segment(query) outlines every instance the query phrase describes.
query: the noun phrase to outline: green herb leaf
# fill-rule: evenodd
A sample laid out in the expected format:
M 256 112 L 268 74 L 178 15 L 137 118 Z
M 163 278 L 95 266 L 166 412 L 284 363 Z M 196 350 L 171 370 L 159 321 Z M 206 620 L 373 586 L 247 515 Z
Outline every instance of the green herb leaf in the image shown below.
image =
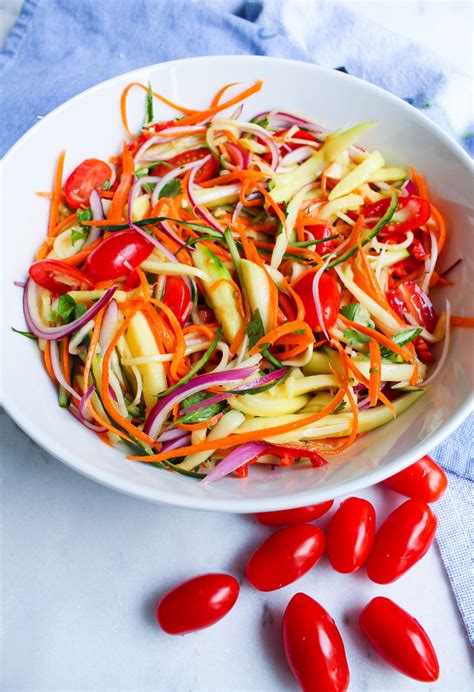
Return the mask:
M 365 307 L 358 303 L 352 303 L 343 307 L 339 310 L 345 317 L 351 321 L 373 328 L 375 325 L 371 318 L 369 313 Z
M 268 191 L 270 191 L 274 188 L 276 184 L 274 180 L 273 179 L 269 181 L 268 186 Z
M 65 323 L 68 323 L 75 319 L 75 312 L 76 302 L 72 297 L 67 294 L 64 294 L 59 297 L 58 302 L 57 313 Z
M 417 338 L 421 334 L 423 330 L 420 328 L 409 328 L 399 332 L 392 337 L 392 341 L 398 345 L 403 346 Z M 392 350 L 387 347 L 381 347 L 381 356 L 385 358 L 393 358 L 394 356 L 398 357 Z
M 106 191 L 110 190 L 111 184 L 112 183 L 108 180 L 107 180 L 103 183 L 102 188 L 102 189 Z
M 146 125 L 153 122 L 153 94 L 150 82 L 149 81 L 148 88 L 146 98 L 146 118 L 145 123 Z
M 88 308 L 87 307 L 84 303 L 75 303 L 74 310 L 74 317 L 75 319 L 79 319 L 82 315 L 86 313 Z
M 340 412 L 346 408 L 348 402 L 342 401 L 336 408 L 334 411 L 334 414 L 336 414 Z
M 13 327 L 10 327 L 12 331 L 25 337 L 33 340 L 37 340 L 38 338 L 37 336 L 30 332 L 26 331 L 22 331 L 17 329 Z
M 172 198 L 177 196 L 182 193 L 182 188 L 180 180 L 175 178 L 166 183 L 159 193 L 159 200 L 163 197 Z
M 265 334 L 263 323 L 259 309 L 257 308 L 253 314 L 247 325 L 245 332 L 249 338 L 249 348 L 252 348 Z
M 73 228 L 71 234 L 71 241 L 72 245 L 75 245 L 75 243 L 81 240 L 86 240 L 89 234 L 90 230 L 88 227 L 84 227 L 80 230 Z
M 251 121 L 252 123 L 257 125 L 265 129 L 267 128 L 269 124 L 269 120 L 268 116 L 265 116 L 259 119 L 255 119 Z
M 359 331 L 351 328 L 346 328 L 343 333 L 344 338 L 353 346 L 361 346 L 371 341 L 371 337 L 366 335 Z
M 78 209 L 77 212 L 77 216 L 79 223 L 92 220 L 92 213 L 90 207 L 83 207 L 85 208 Z

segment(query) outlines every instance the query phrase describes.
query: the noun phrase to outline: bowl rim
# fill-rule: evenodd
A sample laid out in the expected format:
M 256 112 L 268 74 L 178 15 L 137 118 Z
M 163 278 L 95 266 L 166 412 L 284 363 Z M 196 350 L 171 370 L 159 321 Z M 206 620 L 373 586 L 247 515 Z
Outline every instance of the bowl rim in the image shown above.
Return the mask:
M 410 450 L 396 458 L 390 465 L 389 471 L 384 464 L 353 479 L 342 481 L 329 488 L 314 488 L 302 493 L 255 499 L 237 498 L 215 499 L 208 497 L 190 497 L 178 492 L 145 487 L 141 482 L 120 478 L 111 471 L 102 471 L 98 467 L 84 468 L 83 462 L 74 454 L 64 449 L 62 444 L 24 418 L 19 407 L 2 397 L 2 405 L 11 418 L 25 433 L 46 451 L 62 462 L 82 475 L 103 485 L 128 495 L 161 504 L 188 509 L 235 513 L 247 513 L 288 509 L 321 502 L 350 493 L 356 492 L 380 482 L 410 465 L 444 440 L 464 421 L 473 409 L 472 393 L 458 408 L 451 418 L 433 433 Z M 290 66 L 313 73 L 322 72 L 334 73 L 334 79 L 356 81 L 361 88 L 371 91 L 408 112 L 443 142 L 466 167 L 472 169 L 472 162 L 469 156 L 450 135 L 426 115 L 397 96 L 380 87 L 355 76 L 328 67 L 291 59 L 268 56 L 242 55 L 210 55 L 172 60 L 143 66 L 120 74 L 92 86 L 61 103 L 25 132 L 7 151 L 0 162 L 1 173 L 16 152 L 42 125 L 45 120 L 51 119 L 72 103 L 126 78 L 132 79 L 140 73 L 163 67 L 215 60 L 266 63 L 278 66 Z

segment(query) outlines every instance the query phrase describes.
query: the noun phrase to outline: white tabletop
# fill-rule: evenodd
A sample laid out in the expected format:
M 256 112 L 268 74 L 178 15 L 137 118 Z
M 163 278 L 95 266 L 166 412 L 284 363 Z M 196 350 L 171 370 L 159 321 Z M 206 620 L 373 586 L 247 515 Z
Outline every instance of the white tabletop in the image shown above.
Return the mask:
M 441 677 L 434 689 L 460 692 L 471 688 L 470 653 L 465 632 L 436 545 L 425 558 L 397 583 L 383 588 L 371 583 L 363 573 L 348 577 L 333 572 L 325 559 L 300 581 L 276 592 L 262 595 L 244 582 L 243 571 L 247 555 L 269 532 L 246 517 L 185 511 L 157 506 L 121 495 L 84 479 L 41 450 L 2 413 L 0 420 L 2 487 L 2 567 L 3 616 L 1 621 L 2 667 L 0 686 L 3 690 L 137 690 L 227 690 L 290 690 L 297 689 L 284 661 L 280 632 L 282 612 L 293 594 L 302 589 L 325 605 L 337 622 L 346 645 L 353 690 L 365 691 L 432 689 L 401 676 L 384 665 L 369 648 L 357 626 L 358 611 L 375 595 L 386 594 L 418 618 L 430 634 L 440 659 Z M 232 612 L 213 628 L 180 638 L 162 634 L 154 619 L 156 600 L 173 584 L 205 571 L 228 571 L 242 582 L 241 596 Z M 436 49 L 469 71 L 469 47 L 472 42 L 469 2 L 410 2 L 371 2 L 353 3 L 369 16 Z M 362 494 L 375 503 L 381 519 L 398 502 L 396 496 L 377 487 Z M 7 0 L 0 10 L 0 37 L 9 25 L 8 10 L 13 16 L 21 0 Z M 456 31 L 443 31 L 449 21 Z

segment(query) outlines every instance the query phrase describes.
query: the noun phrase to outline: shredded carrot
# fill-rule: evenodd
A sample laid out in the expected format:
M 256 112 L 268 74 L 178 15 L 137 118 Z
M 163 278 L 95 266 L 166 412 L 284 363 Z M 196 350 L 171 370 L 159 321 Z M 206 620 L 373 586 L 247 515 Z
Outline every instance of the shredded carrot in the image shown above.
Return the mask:
M 102 239 L 98 237 L 98 239 L 89 245 L 86 249 L 82 250 L 74 255 L 61 259 L 64 263 L 76 266 L 76 265 L 81 264 L 96 247 L 101 243 Z
M 284 228 L 286 228 L 286 217 L 284 213 L 280 208 L 271 195 L 263 186 L 256 182 L 255 186 L 257 189 L 263 196 L 268 206 L 272 208 L 275 212 L 279 220 Z
M 149 303 L 145 303 L 142 307 L 142 311 L 153 333 L 157 347 L 160 353 L 174 353 L 176 346 L 176 341 L 173 333 L 163 319 L 152 307 Z M 165 369 L 169 364 L 165 362 Z
M 419 173 L 415 169 L 413 166 L 410 166 L 410 171 L 413 181 L 417 187 L 418 195 L 423 199 L 429 201 L 429 193 L 426 181 L 424 177 Z
M 212 116 L 225 109 L 242 101 L 258 91 L 262 88 L 263 82 L 259 79 L 254 85 L 228 100 L 203 111 L 199 111 L 185 117 L 179 121 L 180 127 L 190 125 L 208 119 Z
M 242 300 L 242 295 L 241 291 L 239 287 L 232 279 L 222 278 L 213 283 L 209 288 L 209 291 L 212 292 L 216 291 L 220 286 L 224 284 L 229 285 L 233 289 L 234 293 L 234 297 L 236 298 L 238 309 L 242 317 L 244 314 L 244 310 Z
M 64 230 L 73 225 L 77 220 L 77 213 L 75 212 L 65 218 L 54 227 L 49 234 L 50 239 L 58 235 Z
M 44 362 L 46 370 L 49 376 L 53 382 L 57 383 L 57 380 L 53 370 L 51 359 L 50 348 L 50 342 L 47 340 L 43 354 Z
M 212 440 L 206 440 L 200 443 L 161 453 L 156 455 L 146 456 L 129 456 L 128 459 L 139 461 L 150 462 L 179 457 L 203 451 L 213 450 L 217 448 L 226 448 L 252 441 L 273 437 L 288 433 L 306 427 L 332 413 L 343 400 L 345 393 L 344 388 L 341 387 L 331 402 L 319 412 L 289 423 L 283 425 L 251 431 L 244 433 L 235 433 L 225 437 Z
M 128 93 L 134 87 L 139 87 L 148 93 L 148 87 L 138 82 L 132 82 L 122 91 L 120 106 L 123 126 L 129 136 L 134 136 L 130 130 L 128 124 L 127 114 L 126 110 Z M 197 111 L 180 106 L 158 93 L 154 91 L 152 91 L 153 96 L 175 110 L 188 115 L 196 113 Z
M 58 212 L 61 199 L 62 181 L 64 165 L 64 161 L 66 152 L 64 150 L 59 154 L 55 175 L 50 210 L 48 228 L 48 236 L 52 234 L 53 229 L 58 225 Z
M 305 309 L 303 301 L 299 295 L 294 289 L 286 276 L 284 279 L 284 284 L 288 291 L 291 297 L 294 301 L 297 309 L 296 320 L 304 320 L 305 316 Z
M 451 327 L 455 327 L 474 328 L 474 317 L 468 317 L 452 315 L 450 321 Z
M 405 362 L 410 362 L 410 355 L 401 347 L 383 334 L 364 325 L 350 321 L 343 315 L 339 312 L 339 318 L 348 326 L 356 330 L 358 330 L 387 347 L 402 357 Z
M 354 398 L 347 383 L 347 379 L 343 380 L 337 373 L 334 373 L 337 379 L 339 380 L 350 405 L 353 418 L 352 419 L 352 425 L 350 434 L 343 442 L 332 449 L 325 449 L 324 451 L 325 455 L 330 455 L 339 454 L 346 449 L 351 446 L 357 437 L 359 416 L 359 411 Z M 346 378 L 347 376 L 347 369 L 346 371 Z
M 143 271 L 138 267 L 135 270 L 140 281 L 140 284 L 143 295 L 146 300 L 148 300 L 150 296 L 150 287 L 146 277 Z
M 415 361 L 412 374 L 409 380 L 409 384 L 414 387 L 417 383 L 419 374 L 419 368 L 418 363 L 419 362 Z
M 224 414 L 221 412 L 211 418 L 201 422 L 193 424 L 177 423 L 176 426 L 177 427 L 184 430 L 195 431 L 203 430 L 216 424 Z
M 225 92 L 226 91 L 233 86 L 234 86 L 241 83 L 239 82 L 235 82 L 233 83 L 229 83 L 220 88 L 213 98 L 211 102 L 210 107 L 212 108 L 218 105 L 220 99 Z
M 430 203 L 431 208 L 431 212 L 436 224 L 438 231 L 437 246 L 438 244 L 438 253 L 440 253 L 444 246 L 446 239 L 446 226 L 443 218 L 441 214 L 434 205 Z
M 269 345 L 273 344 L 281 337 L 287 334 L 291 334 L 297 331 L 306 335 L 311 339 L 310 343 L 314 342 L 314 336 L 307 323 L 300 320 L 295 320 L 281 325 L 262 337 L 259 341 L 257 341 L 250 351 L 250 354 L 253 355 Z M 303 335 L 297 334 L 298 337 Z
M 150 302 L 164 312 L 174 332 L 176 340 L 176 351 L 171 362 L 170 372 L 174 379 L 178 381 L 179 377 L 177 371 L 184 357 L 186 349 L 186 343 L 183 332 L 178 320 L 171 309 L 165 304 L 155 299 L 150 299 Z
M 124 207 L 127 201 L 132 183 L 134 171 L 134 161 L 126 144 L 124 141 L 122 151 L 122 164 L 123 168 L 120 182 L 112 200 L 107 216 L 108 223 L 121 221 Z
M 88 382 L 93 358 L 95 354 L 99 339 L 100 331 L 103 318 L 106 307 L 104 307 L 96 316 L 94 325 L 84 366 L 83 381 L 83 393 L 85 394 L 88 388 Z
M 37 260 L 44 259 L 48 255 L 52 248 L 54 241 L 52 237 L 47 237 L 43 242 L 36 253 L 35 258 Z
M 373 340 L 369 342 L 370 364 L 369 392 L 370 404 L 371 407 L 377 406 L 378 394 L 380 388 L 381 376 L 381 361 L 380 348 L 377 342 Z
M 197 324 L 193 325 L 189 325 L 183 329 L 183 334 L 186 335 L 193 333 L 201 334 L 209 340 L 213 340 L 215 335 L 209 325 L 203 324 Z

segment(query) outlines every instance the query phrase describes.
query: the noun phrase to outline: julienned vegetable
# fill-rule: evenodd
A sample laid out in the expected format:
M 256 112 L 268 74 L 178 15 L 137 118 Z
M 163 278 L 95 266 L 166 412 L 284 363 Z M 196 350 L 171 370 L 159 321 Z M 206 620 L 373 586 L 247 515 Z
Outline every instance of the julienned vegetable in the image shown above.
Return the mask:
M 47 371 L 59 389 L 59 404 L 109 443 L 126 446 L 132 459 L 213 482 L 231 474 L 246 478 L 251 464 L 322 464 L 351 445 L 360 434 L 387 423 L 415 402 L 443 366 L 449 347 L 449 326 L 467 326 L 470 320 L 435 310 L 429 294 L 441 277 L 434 270 L 447 235 L 443 220 L 428 198 L 426 183 L 417 171 L 387 166 L 380 151 L 368 152 L 356 145 L 376 123 L 366 123 L 328 134 L 317 125 L 284 111 L 269 111 L 247 122 L 241 118 L 241 104 L 263 86 L 260 82 L 228 98 L 226 85 L 206 111 L 178 109 L 174 120 L 162 121 L 153 117 L 152 91 L 147 89 L 146 118 L 140 133 L 131 136 L 126 117 L 127 86 L 121 102 L 125 128 L 131 138 L 111 165 L 95 158 L 79 163 L 63 182 L 64 151 L 59 155 L 47 234 L 31 266 L 24 291 L 24 316 L 43 353 Z M 444 341 L 441 360 L 430 375 L 427 367 L 436 360 L 432 345 Z M 232 117 L 222 117 L 224 111 L 237 105 Z

